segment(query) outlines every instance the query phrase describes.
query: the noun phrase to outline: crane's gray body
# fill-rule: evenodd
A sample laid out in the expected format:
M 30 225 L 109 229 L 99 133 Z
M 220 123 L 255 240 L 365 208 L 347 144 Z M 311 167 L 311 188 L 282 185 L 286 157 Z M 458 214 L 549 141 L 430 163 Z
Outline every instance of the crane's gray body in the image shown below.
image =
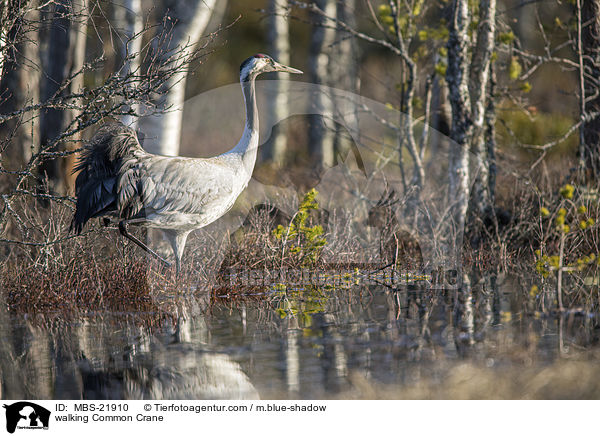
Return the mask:
M 77 208 L 70 228 L 79 233 L 90 218 L 102 216 L 118 219 L 121 233 L 151 253 L 156 254 L 127 232 L 127 224 L 163 230 L 172 247 L 178 272 L 188 234 L 192 231 L 206 226 L 225 214 L 233 205 L 250 180 L 255 163 L 259 140 L 254 80 L 260 72 L 275 71 L 299 72 L 293 69 L 280 65 L 263 55 L 256 55 L 246 60 L 241 67 L 240 77 L 246 108 L 246 122 L 243 134 L 237 145 L 227 153 L 212 158 L 193 158 L 160 156 L 148 153 L 141 146 L 134 130 L 120 123 L 109 123 L 102 126 L 83 151 L 81 158 L 75 170 L 80 171 L 76 181 Z
M 231 156 L 231 159 L 216 159 L 201 161 L 165 158 L 160 159 L 142 158 L 132 170 L 133 174 L 125 173 L 122 178 L 135 183 L 136 179 L 141 181 L 141 187 L 145 197 L 143 204 L 145 221 L 140 225 L 168 230 L 189 231 L 206 226 L 227 212 L 233 205 L 239 195 L 247 185 L 248 180 L 244 171 L 240 171 L 237 156 Z M 121 193 L 130 187 L 121 186 Z
M 155 156 L 141 150 L 124 161 L 117 179 L 115 198 L 118 211 L 132 209 L 127 215 L 128 220 L 144 219 L 138 225 L 146 227 L 183 232 L 201 228 L 211 223 L 223 215 L 231 208 L 242 191 L 246 188 L 251 176 L 243 164 L 243 156 L 237 153 L 229 153 L 213 158 L 201 159 Z

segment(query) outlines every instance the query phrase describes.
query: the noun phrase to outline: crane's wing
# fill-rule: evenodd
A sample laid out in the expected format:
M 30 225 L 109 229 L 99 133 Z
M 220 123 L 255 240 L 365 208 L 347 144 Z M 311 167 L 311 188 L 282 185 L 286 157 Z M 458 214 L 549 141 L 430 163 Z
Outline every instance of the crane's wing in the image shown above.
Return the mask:
M 218 209 L 228 207 L 227 201 L 234 200 L 235 171 L 233 167 L 216 158 L 199 159 L 146 155 L 146 157 L 130 164 L 125 160 L 117 183 L 118 201 L 118 208 L 124 218 L 134 218 L 154 213 L 167 214 L 171 213 L 198 214 L 225 212 Z

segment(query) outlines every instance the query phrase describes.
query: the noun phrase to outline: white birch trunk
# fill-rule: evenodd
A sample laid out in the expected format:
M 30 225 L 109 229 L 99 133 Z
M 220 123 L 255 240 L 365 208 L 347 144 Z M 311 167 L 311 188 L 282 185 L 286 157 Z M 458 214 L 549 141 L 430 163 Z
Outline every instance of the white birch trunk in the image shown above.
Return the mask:
M 11 27 L 11 25 L 8 19 L 9 9 L 9 0 L 1 0 L 0 3 L 0 80 L 3 76 L 6 59 L 6 46 L 8 37 Z
M 469 162 L 468 155 L 469 147 L 472 137 L 472 122 L 470 110 L 470 100 L 468 83 L 469 79 L 468 68 L 468 27 L 470 22 L 467 0 L 454 0 L 452 7 L 452 16 L 448 24 L 449 31 L 448 50 L 448 65 L 446 75 L 452 112 L 452 123 L 450 134 L 452 141 L 450 148 L 449 179 L 449 200 L 454 204 L 453 211 L 453 218 L 456 231 L 461 234 L 464 228 L 469 196 Z M 456 241 L 457 257 L 461 251 L 462 238 Z
M 173 75 L 163 86 L 160 94 L 153 103 L 159 111 L 166 111 L 163 113 L 144 117 L 139 121 L 140 129 L 145 136 L 144 147 L 148 152 L 170 156 L 177 156 L 179 152 L 181 132 L 183 103 L 185 99 L 185 91 L 187 71 L 182 71 Z M 172 32 L 164 47 L 158 47 L 164 55 L 169 56 L 179 47 L 183 56 L 191 55 L 196 45 L 204 33 L 217 0 L 187 0 L 167 2 L 167 7 L 172 18 L 164 23 L 174 23 Z
M 271 160 L 276 163 L 281 164 L 284 159 L 287 148 L 287 133 L 285 129 L 282 129 L 282 125 L 275 125 L 280 121 L 285 120 L 288 116 L 289 111 L 288 107 L 289 79 L 289 74 L 285 73 L 279 73 L 278 80 L 274 82 L 275 93 L 275 99 L 272 104 L 268 107 L 267 116 L 267 122 L 273 129 L 269 139 L 270 147 L 265 147 L 262 154 L 265 160 Z M 268 36 L 271 56 L 277 61 L 285 65 L 290 65 L 289 23 L 285 15 L 286 9 L 279 4 L 277 0 L 269 0 L 269 12 L 270 16 L 269 25 L 269 32 Z
M 123 39 L 120 46 L 121 56 L 124 61 L 122 69 L 122 76 L 126 77 L 131 74 L 135 74 L 140 70 L 141 64 L 142 35 L 143 27 L 143 16 L 141 4 L 141 0 L 123 0 L 115 5 L 115 18 L 118 26 L 122 33 Z M 137 127 L 137 117 L 130 114 L 121 116 L 121 123 L 129 126 L 135 130 Z M 140 113 L 137 104 L 132 104 L 130 109 L 135 113 Z
M 491 206 L 491 197 L 489 187 L 489 161 L 485 138 L 485 117 L 487 97 L 487 87 L 489 82 L 491 57 L 494 46 L 496 0 L 479 0 L 479 23 L 477 33 L 477 40 L 472 59 L 471 66 L 470 92 L 473 127 L 473 134 L 472 149 L 475 154 L 478 173 L 474 185 L 473 202 L 476 209 L 480 214 L 489 213 Z
M 333 110 L 331 96 L 325 96 L 320 92 L 316 92 L 311 98 L 310 103 L 313 107 L 309 113 L 319 113 L 324 117 L 312 116 L 309 137 L 311 154 L 318 159 L 322 167 L 332 167 L 334 162 L 334 149 L 335 133 L 327 124 L 327 118 L 331 118 Z M 322 16 L 314 16 L 316 23 L 312 30 L 311 44 L 309 50 L 309 68 L 310 78 L 313 83 L 327 85 L 330 71 L 328 67 L 330 59 L 329 53 L 335 40 L 335 29 L 320 26 L 324 23 Z M 330 17 L 336 17 L 336 0 L 318 0 L 314 3 Z

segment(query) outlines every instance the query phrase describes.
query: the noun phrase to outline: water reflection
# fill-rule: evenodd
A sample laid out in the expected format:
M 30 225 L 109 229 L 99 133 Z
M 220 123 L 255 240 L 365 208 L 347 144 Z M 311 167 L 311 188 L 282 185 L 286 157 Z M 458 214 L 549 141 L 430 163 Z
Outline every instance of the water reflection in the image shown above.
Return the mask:
M 260 298 L 248 299 L 213 297 L 210 303 L 193 302 L 170 320 L 152 323 L 153 314 L 99 313 L 68 321 L 58 315 L 28 316 L 10 313 L 0 304 L 0 344 L 1 398 L 8 399 L 245 399 L 264 397 L 301 398 L 369 396 L 368 391 L 382 387 L 392 396 L 404 397 L 419 385 L 453 380 L 465 371 L 465 362 L 472 371 L 483 371 L 487 374 L 519 374 L 526 370 L 538 372 L 571 359 L 593 364 L 600 335 L 600 326 L 596 314 L 581 310 L 568 312 L 563 316 L 527 311 L 527 304 L 520 300 L 519 282 L 495 275 L 474 273 L 464 279 L 460 289 L 446 291 L 426 290 L 414 284 L 394 289 L 377 286 L 357 286 L 344 289 L 323 289 L 279 290 Z M 495 391 L 491 386 L 489 396 L 494 397 Z
M 258 393 L 238 363 L 225 354 L 217 352 L 209 345 L 209 333 L 203 316 L 180 318 L 172 325 L 156 329 L 143 328 L 135 318 L 123 319 L 120 315 L 98 315 L 68 324 L 58 318 L 29 319 L 17 316 L 4 316 L 0 359 L 2 367 L 2 398 L 63 399 L 258 399 Z

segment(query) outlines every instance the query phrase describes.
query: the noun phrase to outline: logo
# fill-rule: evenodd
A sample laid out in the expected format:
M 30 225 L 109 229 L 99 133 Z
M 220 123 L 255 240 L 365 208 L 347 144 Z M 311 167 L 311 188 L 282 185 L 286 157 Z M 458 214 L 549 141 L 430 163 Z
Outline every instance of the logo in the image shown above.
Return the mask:
M 14 433 L 17 428 L 22 429 L 48 429 L 50 416 L 51 412 L 43 407 L 31 402 L 22 401 L 9 405 L 2 405 L 6 410 L 6 428 L 9 433 Z

